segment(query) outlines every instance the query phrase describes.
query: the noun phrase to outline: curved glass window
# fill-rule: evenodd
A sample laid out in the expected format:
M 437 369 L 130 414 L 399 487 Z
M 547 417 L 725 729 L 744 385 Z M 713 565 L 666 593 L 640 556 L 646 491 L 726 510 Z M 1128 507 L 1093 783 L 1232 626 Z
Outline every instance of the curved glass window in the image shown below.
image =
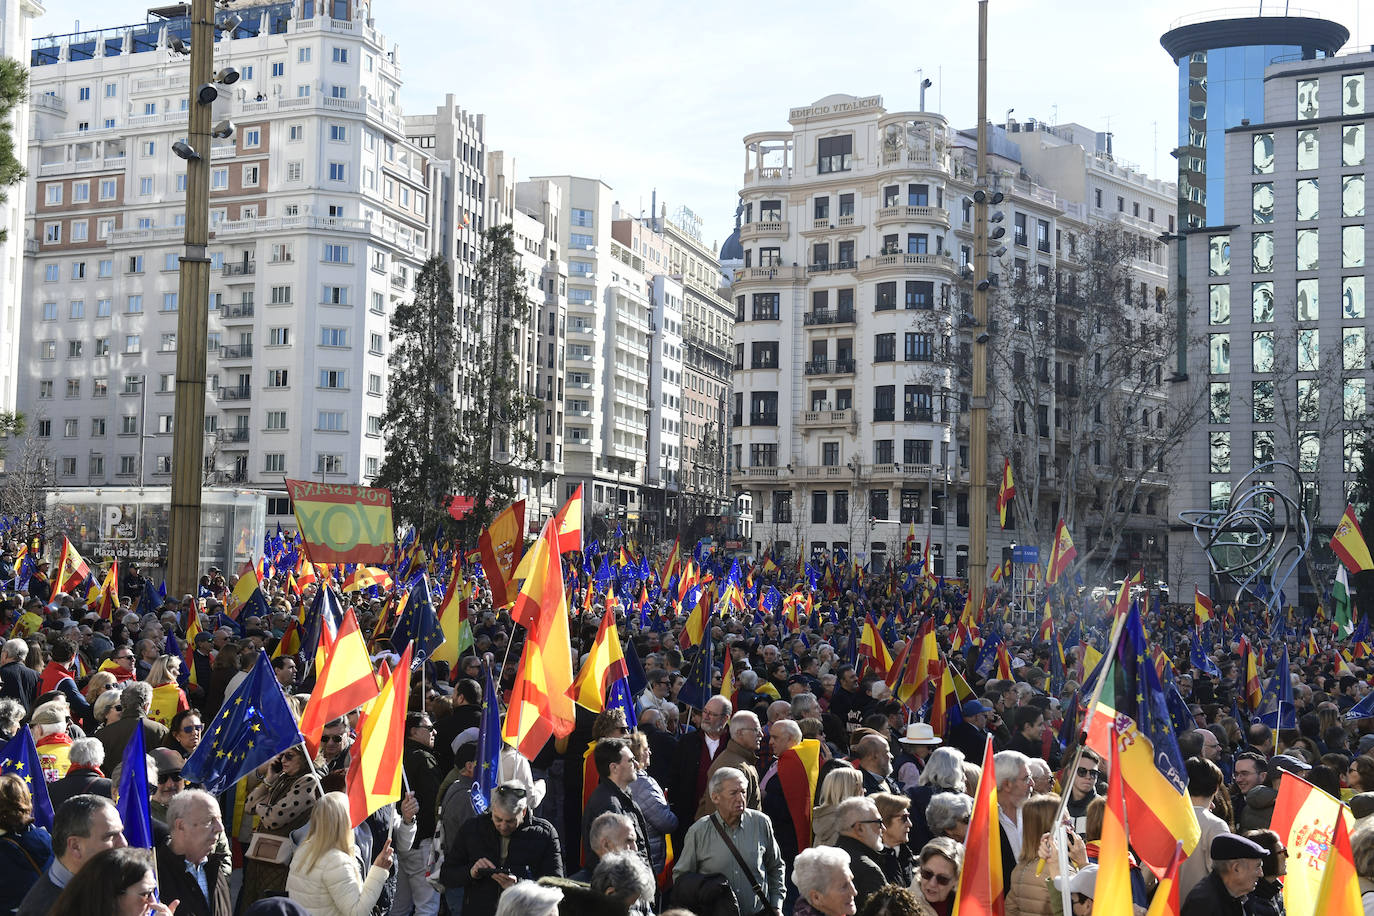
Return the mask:
M 1272 281 L 1252 282 L 1252 323 L 1259 324 L 1268 323 L 1274 321 L 1274 297 Z
M 1364 276 L 1353 276 L 1343 278 L 1342 299 L 1342 317 L 1349 319 L 1364 319 L 1365 313 Z
M 1209 314 L 1210 324 L 1217 325 L 1224 325 L 1230 323 L 1230 286 L 1225 284 L 1217 284 L 1209 287 Z
M 1274 216 L 1274 192 L 1272 182 L 1262 182 L 1253 184 L 1252 191 L 1252 220 L 1254 224 L 1268 224 L 1273 222 Z
M 1252 234 L 1252 273 L 1272 273 L 1274 268 L 1274 247 L 1273 232 L 1257 232 Z
M 1215 374 L 1228 374 L 1230 363 L 1230 335 L 1227 333 L 1209 334 L 1210 373 Z
M 1319 316 L 1318 283 L 1316 279 L 1297 280 L 1296 289 L 1296 320 L 1301 321 L 1317 321 Z
M 1296 89 L 1297 115 L 1298 120 L 1307 120 L 1316 119 L 1320 114 L 1318 94 L 1319 81 L 1315 79 L 1303 79 L 1297 81 Z
M 1297 220 L 1302 221 L 1316 220 L 1319 216 L 1319 190 L 1317 177 L 1308 179 L 1300 179 L 1297 183 L 1296 204 Z
M 1365 110 L 1364 105 L 1364 74 L 1347 74 L 1342 77 L 1342 110 L 1344 114 L 1363 114 Z
M 1214 235 L 1209 237 L 1209 276 L 1225 276 L 1230 274 L 1230 244 L 1229 235 Z

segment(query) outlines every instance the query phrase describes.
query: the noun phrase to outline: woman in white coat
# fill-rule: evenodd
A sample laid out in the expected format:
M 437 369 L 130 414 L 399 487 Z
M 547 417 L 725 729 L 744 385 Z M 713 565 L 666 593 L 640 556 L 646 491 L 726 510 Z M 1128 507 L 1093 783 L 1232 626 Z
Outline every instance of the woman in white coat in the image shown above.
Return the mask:
M 289 897 L 299 903 L 313 916 L 369 916 L 379 897 L 388 876 L 393 856 L 389 838 L 378 853 L 364 880 L 358 862 L 347 796 L 339 792 L 330 792 L 321 797 L 311 816 L 309 833 L 294 853 L 286 886 Z

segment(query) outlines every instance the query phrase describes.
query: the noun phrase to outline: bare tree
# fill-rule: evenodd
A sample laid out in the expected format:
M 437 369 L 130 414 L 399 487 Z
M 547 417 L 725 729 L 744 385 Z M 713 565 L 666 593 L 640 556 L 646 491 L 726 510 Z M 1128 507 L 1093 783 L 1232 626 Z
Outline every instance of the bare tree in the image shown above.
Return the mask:
M 51 450 L 47 438 L 37 435 L 37 430 L 26 430 L 21 422 L 16 437 L 18 441 L 9 449 L 5 461 L 4 483 L 0 485 L 0 516 L 20 519 L 21 525 L 32 525 L 38 514 L 45 513 L 48 493 L 55 489 L 55 477 Z M 27 537 L 34 532 L 25 531 Z
M 1165 290 L 1143 279 L 1134 261 L 1150 257 L 1158 241 L 1116 228 L 1099 227 L 1075 241 L 1060 256 L 1061 270 L 1029 275 L 1018 265 L 992 293 L 989 304 L 990 454 L 997 465 L 1003 456 L 1011 461 L 1016 488 L 1013 511 L 1023 539 L 1042 544 L 1051 540 L 1058 518 L 1064 519 L 1078 548 L 1077 564 L 1098 579 L 1107 579 L 1135 515 L 1158 516 L 1166 512 L 1167 464 L 1201 416 L 1201 404 L 1169 404 L 1169 397 L 1189 397 L 1181 385 L 1170 386 L 1167 363 L 1177 341 Z

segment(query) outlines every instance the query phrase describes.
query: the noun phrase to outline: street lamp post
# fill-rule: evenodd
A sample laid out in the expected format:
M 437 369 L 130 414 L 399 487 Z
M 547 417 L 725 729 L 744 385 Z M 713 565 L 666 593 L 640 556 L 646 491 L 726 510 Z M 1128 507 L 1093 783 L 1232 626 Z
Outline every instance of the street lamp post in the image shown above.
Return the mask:
M 211 83 L 213 70 L 214 8 L 213 0 L 192 0 L 190 19 L 189 101 L 187 142 L 193 153 L 186 158 L 187 178 L 184 253 L 180 259 L 170 527 L 166 576 L 171 594 L 195 594 L 199 571 L 202 477 L 210 264 L 208 253 L 212 105 L 201 99 L 201 88 Z

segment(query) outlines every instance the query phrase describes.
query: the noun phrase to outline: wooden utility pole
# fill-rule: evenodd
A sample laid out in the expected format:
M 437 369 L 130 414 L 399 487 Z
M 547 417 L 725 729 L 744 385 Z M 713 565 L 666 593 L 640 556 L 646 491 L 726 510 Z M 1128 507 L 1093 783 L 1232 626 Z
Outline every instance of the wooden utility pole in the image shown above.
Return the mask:
M 186 160 L 187 176 L 184 253 L 180 259 L 171 500 L 167 579 L 169 595 L 196 594 L 199 580 L 210 265 L 208 253 L 212 104 L 200 101 L 200 87 L 213 84 L 214 0 L 192 0 L 187 141 L 195 154 Z

